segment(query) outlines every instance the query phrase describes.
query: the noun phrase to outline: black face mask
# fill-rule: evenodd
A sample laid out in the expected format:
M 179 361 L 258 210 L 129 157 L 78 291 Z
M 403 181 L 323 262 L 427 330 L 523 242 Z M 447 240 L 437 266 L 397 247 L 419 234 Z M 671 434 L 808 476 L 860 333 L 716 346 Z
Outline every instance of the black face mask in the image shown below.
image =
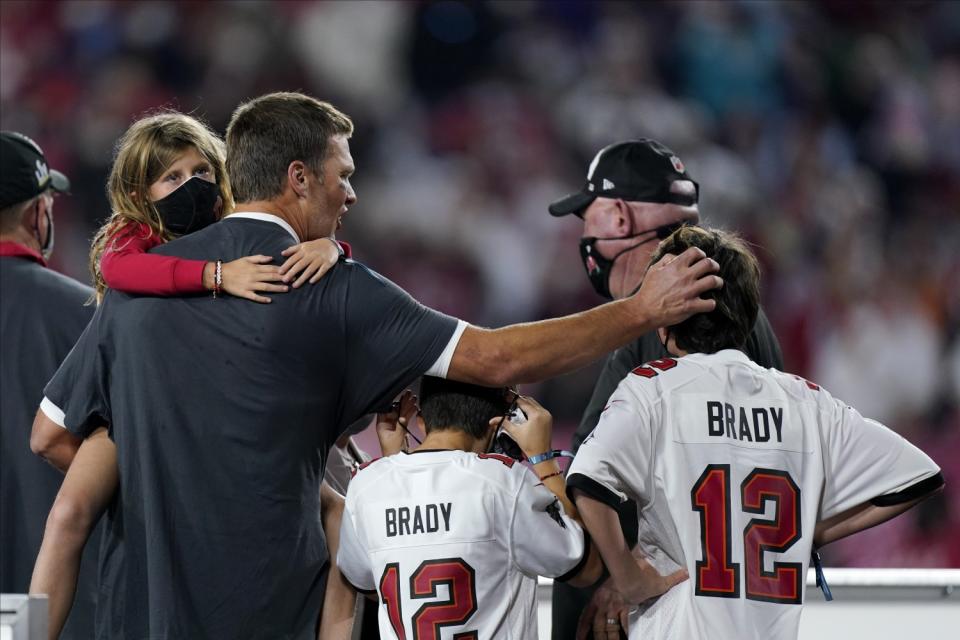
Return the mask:
M 200 230 L 216 221 L 216 205 L 220 192 L 217 184 L 194 176 L 164 198 L 153 203 L 159 214 L 165 228 L 175 235 L 181 236 Z
M 583 237 L 580 241 L 580 254 L 590 282 L 596 292 L 601 296 L 607 299 L 613 299 L 609 286 L 609 279 L 615 261 L 625 253 L 636 249 L 652 241 L 665 239 L 686 223 L 680 222 L 642 231 L 628 236 L 607 238 Z M 611 258 L 607 258 L 600 254 L 596 247 L 597 241 L 624 240 L 639 237 L 651 233 L 652 231 L 655 235 L 635 245 L 626 248 L 619 252 Z

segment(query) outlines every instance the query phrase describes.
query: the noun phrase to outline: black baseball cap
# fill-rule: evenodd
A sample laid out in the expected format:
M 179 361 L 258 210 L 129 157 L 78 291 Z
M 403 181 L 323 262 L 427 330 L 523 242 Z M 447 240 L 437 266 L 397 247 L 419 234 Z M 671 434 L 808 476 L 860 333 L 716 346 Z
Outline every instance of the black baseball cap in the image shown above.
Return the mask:
M 16 204 L 26 201 L 49 188 L 59 192 L 67 192 L 71 186 L 69 180 L 64 174 L 49 168 L 45 157 L 40 147 L 30 138 L 20 133 L 3 130 L 0 134 L 0 210 Z
M 600 150 L 593 159 L 588 170 L 586 183 L 581 191 L 567 195 L 549 205 L 549 213 L 558 217 L 573 213 L 578 215 L 599 196 L 626 200 L 687 205 L 696 204 L 700 188 L 687 173 L 683 164 L 673 151 L 653 139 L 642 138 L 610 145 Z M 681 193 L 670 189 L 675 181 L 688 181 L 693 184 L 694 193 Z

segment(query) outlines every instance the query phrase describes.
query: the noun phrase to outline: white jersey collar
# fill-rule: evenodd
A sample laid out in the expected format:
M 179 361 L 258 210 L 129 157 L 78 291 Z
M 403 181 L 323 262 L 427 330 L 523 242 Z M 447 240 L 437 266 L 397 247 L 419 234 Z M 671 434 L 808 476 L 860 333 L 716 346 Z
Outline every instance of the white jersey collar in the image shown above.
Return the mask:
M 717 359 L 724 361 L 733 361 L 753 364 L 749 357 L 742 351 L 737 349 L 723 349 L 713 354 L 695 353 L 689 354 L 684 358 L 690 358 L 694 360 L 699 360 L 707 357 Z
M 451 458 L 467 453 L 457 449 L 419 449 L 411 452 L 402 452 L 402 455 L 396 455 L 390 457 L 393 462 L 402 466 L 416 466 L 424 464 L 434 464 L 447 461 Z
M 224 218 L 225 221 L 236 218 L 252 219 L 272 222 L 277 224 L 287 231 L 294 239 L 299 244 L 301 241 L 292 227 L 288 222 L 277 216 L 272 214 L 257 212 L 237 212 L 231 214 Z

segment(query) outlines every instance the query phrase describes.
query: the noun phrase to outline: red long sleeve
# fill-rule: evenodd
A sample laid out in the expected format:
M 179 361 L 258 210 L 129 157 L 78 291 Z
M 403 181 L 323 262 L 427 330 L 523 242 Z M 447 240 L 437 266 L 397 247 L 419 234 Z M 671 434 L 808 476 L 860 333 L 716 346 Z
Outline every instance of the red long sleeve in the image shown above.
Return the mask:
M 205 261 L 187 259 L 145 253 L 150 249 L 163 243 L 162 239 L 153 232 L 148 225 L 141 223 L 131 223 L 119 229 L 107 243 L 107 247 L 101 257 L 100 269 L 107 287 L 125 292 L 146 295 L 172 296 L 179 294 L 199 293 L 207 291 L 203 285 L 203 272 Z

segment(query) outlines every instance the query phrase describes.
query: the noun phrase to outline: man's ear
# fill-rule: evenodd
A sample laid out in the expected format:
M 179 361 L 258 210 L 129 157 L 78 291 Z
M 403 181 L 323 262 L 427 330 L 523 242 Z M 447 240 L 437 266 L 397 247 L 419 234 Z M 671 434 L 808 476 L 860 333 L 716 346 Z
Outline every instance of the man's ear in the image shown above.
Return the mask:
M 19 223 L 22 227 L 33 232 L 37 232 L 38 222 L 39 218 L 43 217 L 40 210 L 39 197 L 20 204 Z
M 616 220 L 616 232 L 618 237 L 627 236 L 633 234 L 633 213 L 631 209 L 630 204 L 622 199 L 615 200 Z
M 48 199 L 44 194 L 39 194 L 32 203 L 26 206 L 23 210 L 21 222 L 31 229 L 35 229 L 37 233 L 44 233 L 41 227 L 47 227 L 48 223 L 47 214 L 51 214 L 52 198 Z M 46 229 L 46 233 L 49 233 L 49 229 Z
M 306 181 L 307 167 L 301 160 L 294 160 L 289 164 L 287 173 L 288 177 L 288 182 L 296 195 L 300 198 L 305 198 L 307 193 L 307 179 Z

